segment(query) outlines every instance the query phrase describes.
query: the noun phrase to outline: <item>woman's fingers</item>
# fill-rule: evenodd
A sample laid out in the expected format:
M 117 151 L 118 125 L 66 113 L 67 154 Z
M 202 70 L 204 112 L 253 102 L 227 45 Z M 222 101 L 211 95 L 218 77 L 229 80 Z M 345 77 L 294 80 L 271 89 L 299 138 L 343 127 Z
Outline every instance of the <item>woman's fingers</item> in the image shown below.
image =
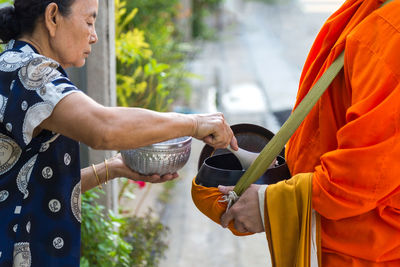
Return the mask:
M 127 166 L 123 161 L 122 157 L 120 153 L 118 153 L 118 154 L 108 160 L 108 164 L 110 171 L 110 172 L 113 176 L 114 177 L 125 177 L 132 180 L 137 181 L 141 181 L 153 183 L 160 183 L 175 179 L 179 177 L 178 173 L 171 173 L 161 176 L 157 174 L 147 175 L 140 174 L 134 171 Z
M 168 181 L 173 180 L 179 177 L 180 176 L 176 173 L 171 173 L 173 174 L 166 174 L 162 176 L 161 176 L 157 174 L 150 175 L 150 176 L 136 174 L 138 175 L 127 178 L 138 181 L 140 180 L 141 181 L 153 183 L 160 183 Z
M 194 115 L 197 121 L 197 125 L 196 132 L 194 135 L 195 138 L 202 140 L 206 143 L 216 148 L 226 148 L 231 143 L 234 147 L 237 143 L 232 131 L 229 125 L 226 121 L 222 113 L 216 113 L 214 114 L 198 114 Z

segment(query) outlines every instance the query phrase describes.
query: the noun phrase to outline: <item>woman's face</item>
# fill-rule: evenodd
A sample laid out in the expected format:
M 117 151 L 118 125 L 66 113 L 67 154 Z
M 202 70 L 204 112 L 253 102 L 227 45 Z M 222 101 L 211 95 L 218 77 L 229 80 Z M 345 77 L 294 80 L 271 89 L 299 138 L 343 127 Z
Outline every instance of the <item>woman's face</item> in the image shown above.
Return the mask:
M 54 38 L 51 39 L 51 45 L 56 57 L 55 59 L 65 68 L 73 66 L 76 67 L 82 67 L 85 63 L 85 61 L 91 52 L 91 45 L 96 43 L 98 39 L 95 29 L 95 22 L 98 10 L 98 0 L 75 0 L 71 7 L 71 11 L 69 15 L 65 16 L 57 16 L 60 23 L 57 22 L 57 29 Z

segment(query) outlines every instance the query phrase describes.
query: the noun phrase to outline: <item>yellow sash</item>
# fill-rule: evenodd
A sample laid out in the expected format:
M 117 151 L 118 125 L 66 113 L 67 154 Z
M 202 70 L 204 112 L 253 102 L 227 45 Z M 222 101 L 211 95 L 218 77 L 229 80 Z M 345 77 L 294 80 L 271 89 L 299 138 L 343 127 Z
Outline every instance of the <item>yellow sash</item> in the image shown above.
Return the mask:
M 294 176 L 290 179 L 268 186 L 265 201 L 265 230 L 268 240 L 272 263 L 274 267 L 310 267 L 311 235 L 311 222 L 312 204 L 311 200 L 312 186 L 312 173 L 302 173 Z M 319 227 L 320 223 L 319 216 L 317 216 L 317 238 L 318 258 L 319 266 L 321 266 L 320 261 L 320 239 L 319 235 L 320 231 Z

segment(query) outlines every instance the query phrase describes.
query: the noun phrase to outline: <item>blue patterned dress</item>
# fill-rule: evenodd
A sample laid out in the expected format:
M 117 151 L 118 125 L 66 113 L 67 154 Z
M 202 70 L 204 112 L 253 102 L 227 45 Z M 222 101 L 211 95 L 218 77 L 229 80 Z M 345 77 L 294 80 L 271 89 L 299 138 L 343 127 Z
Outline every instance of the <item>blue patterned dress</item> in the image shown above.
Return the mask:
M 54 266 L 60 267 L 79 266 L 80 246 L 80 203 L 81 199 L 79 145 L 76 141 L 50 131 L 44 130 L 34 138 L 33 131 L 44 120 L 50 116 L 54 108 L 61 99 L 78 90 L 67 77 L 65 72 L 58 63 L 37 53 L 35 49 L 27 43 L 19 41 L 11 41 L 7 46 L 7 50 L 0 55 L 0 247 L 0 267 L 14 266 L 21 267 L 35 266 L 39 267 Z

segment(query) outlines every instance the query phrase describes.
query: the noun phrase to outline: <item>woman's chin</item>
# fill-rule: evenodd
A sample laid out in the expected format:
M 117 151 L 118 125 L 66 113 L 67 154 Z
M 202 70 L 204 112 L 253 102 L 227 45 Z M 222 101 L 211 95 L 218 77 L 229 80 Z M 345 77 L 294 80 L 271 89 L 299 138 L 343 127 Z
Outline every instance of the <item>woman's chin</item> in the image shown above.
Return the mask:
M 73 64 L 72 66 L 78 68 L 80 68 L 84 66 L 86 62 L 86 59 L 84 59 L 80 60 L 80 61 Z

